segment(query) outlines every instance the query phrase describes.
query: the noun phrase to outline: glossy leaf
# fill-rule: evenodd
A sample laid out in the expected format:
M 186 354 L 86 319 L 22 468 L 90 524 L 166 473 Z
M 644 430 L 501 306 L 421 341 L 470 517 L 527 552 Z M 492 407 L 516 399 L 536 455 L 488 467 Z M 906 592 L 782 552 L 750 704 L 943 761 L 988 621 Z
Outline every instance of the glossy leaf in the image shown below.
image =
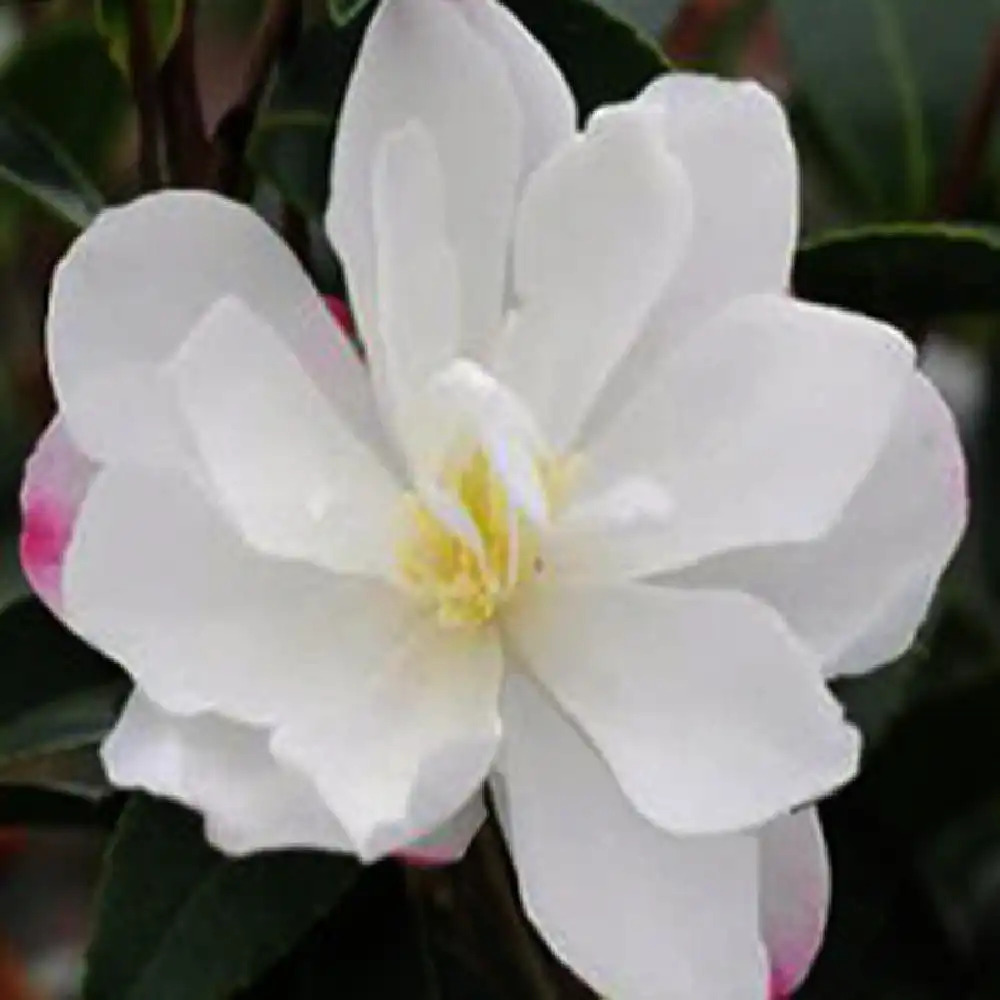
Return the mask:
M 991 0 L 840 0 L 836 3 L 808 3 L 801 0 L 776 0 L 775 7 L 798 98 L 807 106 L 827 158 L 836 158 L 835 173 L 845 178 L 862 211 L 886 218 L 919 217 L 933 205 L 984 68 L 990 33 L 996 21 Z
M 331 23 L 316 25 L 305 35 L 297 51 L 281 69 L 267 105 L 260 114 L 250 148 L 251 163 L 293 205 L 308 216 L 321 215 L 327 202 L 332 139 L 348 79 L 368 16 L 367 11 L 344 28 Z M 657 47 L 634 28 L 588 0 L 507 0 L 507 4 L 549 51 L 569 79 L 584 118 L 599 104 L 627 99 L 669 67 Z
M 175 805 L 138 794 L 124 812 L 107 858 L 84 989 L 86 1000 L 175 1000 L 179 997 L 227 997 L 252 984 L 336 904 L 357 879 L 359 865 L 346 857 L 312 852 L 266 853 L 237 861 L 218 853 L 204 841 L 200 818 Z
M 34 33 L 0 67 L 0 105 L 15 108 L 45 131 L 76 162 L 90 175 L 101 180 L 106 171 L 111 153 L 120 136 L 130 102 L 126 81 L 110 59 L 103 40 L 92 25 L 78 21 L 47 26 Z
M 132 0 L 94 0 L 94 17 L 98 30 L 105 39 L 110 56 L 126 76 L 130 76 L 130 56 L 131 40 L 129 10 Z M 180 30 L 185 0 L 143 0 L 148 11 L 150 38 L 157 64 L 162 64 L 171 50 Z
M 65 151 L 40 128 L 31 124 L 23 115 L 8 107 L 0 109 L 0 181 L 26 195 L 46 210 L 78 228 L 85 227 L 102 206 L 102 198 L 96 188 Z
M 1000 311 L 1000 232 L 983 228 L 936 223 L 872 226 L 824 235 L 805 244 L 796 257 L 794 277 L 795 292 L 805 299 L 855 310 L 897 322 L 921 322 L 948 315 Z
M 336 25 L 345 25 L 358 15 L 373 0 L 327 0 L 330 17 Z

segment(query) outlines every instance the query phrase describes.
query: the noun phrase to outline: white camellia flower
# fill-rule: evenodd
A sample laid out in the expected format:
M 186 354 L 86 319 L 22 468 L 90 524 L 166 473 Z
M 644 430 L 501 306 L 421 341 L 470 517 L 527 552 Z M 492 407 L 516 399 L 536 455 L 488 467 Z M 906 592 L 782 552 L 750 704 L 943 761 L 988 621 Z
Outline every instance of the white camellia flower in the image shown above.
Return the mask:
M 60 413 L 39 447 L 25 483 L 24 563 L 39 589 L 73 628 L 128 669 L 137 687 L 103 753 L 111 780 L 178 799 L 204 814 L 209 839 L 232 854 L 302 845 L 379 856 L 459 857 L 483 817 L 482 786 L 490 781 L 529 914 L 555 951 L 598 991 L 621 1000 L 748 1000 L 766 997 L 772 968 L 783 990 L 800 980 L 821 938 L 829 886 L 813 802 L 852 777 L 859 740 L 825 685 L 830 676 L 867 670 L 909 645 L 965 522 L 964 471 L 952 420 L 898 331 L 864 317 L 794 301 L 786 292 L 798 221 L 795 154 L 780 105 L 758 86 L 676 74 L 657 80 L 633 102 L 596 112 L 580 134 L 568 86 L 537 42 L 494 0 L 385 0 L 372 21 L 343 108 L 334 156 L 328 231 L 345 267 L 366 369 L 285 246 L 250 210 L 204 192 L 164 192 L 103 214 L 72 248 L 54 278 L 47 342 Z

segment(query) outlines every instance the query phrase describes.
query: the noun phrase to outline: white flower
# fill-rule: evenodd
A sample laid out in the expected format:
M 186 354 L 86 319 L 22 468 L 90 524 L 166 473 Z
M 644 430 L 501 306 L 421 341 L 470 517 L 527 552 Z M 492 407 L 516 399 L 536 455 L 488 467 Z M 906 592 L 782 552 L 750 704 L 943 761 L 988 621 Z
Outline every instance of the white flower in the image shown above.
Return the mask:
M 60 532 L 72 536 L 55 592 L 52 573 L 35 577 L 71 626 L 126 667 L 138 687 L 103 752 L 112 781 L 175 797 L 204 813 L 209 838 L 233 854 L 301 844 L 374 856 L 404 850 L 456 857 L 482 819 L 481 785 L 491 780 L 529 914 L 555 950 L 599 991 L 627 1000 L 764 998 L 769 954 L 789 983 L 802 975 L 821 936 L 826 894 L 825 858 L 812 811 L 790 812 L 851 778 L 859 741 L 825 686 L 825 677 L 872 668 L 908 646 L 965 521 L 962 462 L 951 419 L 899 333 L 867 318 L 796 302 L 785 293 L 798 222 L 795 156 L 780 106 L 757 86 L 679 75 L 659 79 L 632 103 L 599 111 L 577 135 L 573 100 L 555 66 L 513 18 L 492 0 L 386 0 L 373 20 L 343 108 L 334 159 L 329 234 L 343 260 L 369 370 L 365 371 L 289 252 L 248 210 L 205 193 L 161 193 L 104 214 L 72 249 L 54 277 L 47 341 L 61 414 L 39 449 L 24 492 L 29 530 L 42 498 L 65 497 Z M 63 558 L 40 543 L 41 563 Z

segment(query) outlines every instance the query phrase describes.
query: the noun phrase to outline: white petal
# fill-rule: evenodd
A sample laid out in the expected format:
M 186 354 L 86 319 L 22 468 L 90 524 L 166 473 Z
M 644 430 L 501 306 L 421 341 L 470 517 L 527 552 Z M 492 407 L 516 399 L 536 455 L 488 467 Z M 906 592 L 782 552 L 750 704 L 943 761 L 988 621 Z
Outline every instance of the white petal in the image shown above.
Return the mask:
M 395 404 L 405 406 L 408 392 L 413 392 L 457 356 L 461 335 L 458 267 L 445 230 L 445 193 L 440 161 L 428 131 L 415 121 L 385 137 L 376 154 L 373 191 L 378 290 L 378 331 L 368 331 L 369 360 L 386 396 L 383 405 L 390 408 Z
M 771 960 L 774 987 L 780 996 L 791 996 L 804 980 L 822 944 L 830 901 L 831 879 L 826 847 L 817 811 L 810 807 L 772 821 L 760 831 L 761 915 L 764 937 Z
M 116 467 L 100 474 L 85 501 L 66 563 L 65 590 L 69 621 L 89 640 L 124 665 L 151 699 L 170 711 L 186 714 L 209 712 L 274 729 L 271 744 L 277 758 L 309 776 L 350 837 L 354 849 L 366 859 L 394 851 L 439 828 L 464 805 L 483 780 L 498 738 L 497 695 L 502 667 L 497 641 L 488 631 L 470 635 L 442 630 L 393 587 L 357 577 L 336 577 L 302 564 L 259 557 L 241 543 L 218 512 L 181 481 Z
M 73 434 L 83 449 L 96 458 L 133 460 L 152 465 L 182 465 L 184 449 L 171 396 L 156 374 L 161 363 L 172 356 L 205 311 L 225 294 L 238 297 L 282 335 L 301 363 L 355 425 L 374 433 L 370 390 L 357 356 L 339 331 L 295 257 L 265 223 L 245 207 L 206 192 L 174 191 L 157 193 L 103 213 L 74 244 L 55 273 L 47 323 L 47 350 L 56 392 Z
M 477 792 L 468 803 L 439 829 L 408 846 L 399 856 L 408 864 L 419 866 L 439 866 L 461 860 L 486 819 L 487 814 L 482 794 Z
M 592 126 L 586 134 L 556 153 L 531 176 L 518 210 L 514 249 L 515 291 L 519 304 L 502 334 L 493 362 L 497 375 L 524 398 L 557 450 L 571 445 L 581 422 L 600 387 L 638 333 L 647 313 L 678 261 L 690 231 L 690 201 L 687 181 L 676 161 L 666 154 L 657 135 L 641 117 L 614 127 Z
M 168 369 L 180 401 L 180 407 L 207 473 L 223 505 L 250 544 L 267 554 L 311 560 L 336 572 L 392 575 L 394 528 L 401 504 L 401 488 L 341 419 L 274 332 L 236 299 L 224 299 L 210 310 L 185 343 Z
M 547 517 L 547 500 L 537 467 L 537 460 L 548 452 L 533 416 L 522 401 L 475 362 L 460 358 L 435 376 L 412 399 L 401 428 L 413 475 L 422 491 L 431 490 L 428 500 L 434 506 L 433 484 L 450 464 L 461 461 L 470 451 L 483 448 L 491 460 L 495 474 L 503 480 L 509 498 L 535 522 Z
M 339 664 L 355 669 L 390 648 L 394 634 L 412 625 L 415 615 L 408 601 L 387 584 L 361 577 L 336 577 L 307 564 L 264 557 L 249 548 L 209 499 L 180 479 L 127 467 L 111 467 L 98 474 L 82 507 L 64 565 L 64 603 L 69 622 L 94 644 L 121 663 L 153 699 L 170 711 L 186 714 L 212 711 L 256 724 L 274 725 L 300 705 L 337 690 Z
M 627 475 L 646 474 L 660 480 L 675 502 L 675 511 L 659 544 L 647 547 L 646 558 L 628 566 L 634 577 L 680 566 L 726 549 L 779 542 L 812 540 L 829 530 L 884 446 L 913 373 L 913 350 L 899 331 L 868 318 L 776 296 L 759 296 L 740 300 L 682 344 L 648 379 L 639 395 L 617 415 L 586 452 L 586 468 L 602 490 Z
M 634 812 L 593 750 L 527 679 L 509 678 L 503 704 L 505 736 L 499 768 L 505 812 L 505 828 L 526 911 L 556 954 L 601 995 L 632 1000 L 765 1000 L 767 968 L 758 928 L 757 840 L 750 834 L 680 839 L 658 831 Z
M 349 839 L 306 776 L 278 762 L 269 751 L 267 731 L 209 714 L 186 717 L 167 713 L 138 690 L 128 702 L 118 723 L 102 746 L 102 758 L 110 781 L 118 787 L 142 790 L 178 801 L 204 815 L 206 834 L 214 845 L 228 854 L 242 855 L 258 851 L 298 848 L 350 851 Z
M 670 527 L 669 521 L 674 509 L 673 500 L 660 483 L 647 477 L 631 476 L 620 481 L 605 491 L 571 504 L 550 527 L 543 540 L 544 565 L 557 579 L 581 582 L 628 578 L 634 565 L 644 566 L 648 560 L 650 547 L 658 545 Z
M 507 8 L 493 0 L 458 0 L 456 6 L 482 39 L 489 44 L 505 64 L 510 82 L 517 96 L 522 120 L 522 175 L 527 176 L 556 149 L 570 139 L 576 131 L 576 110 L 574 98 L 561 72 L 542 46 Z
M 816 542 L 759 548 L 730 553 L 696 565 L 681 574 L 662 577 L 664 583 L 744 590 L 768 602 L 779 611 L 794 631 L 820 654 L 827 676 L 865 671 L 897 657 L 909 647 L 929 605 L 940 576 L 961 537 L 967 517 L 964 464 L 954 420 L 934 387 L 921 375 L 914 376 L 892 434 L 873 469 L 831 531 Z
M 594 419 L 594 425 L 627 400 L 643 375 L 669 347 L 737 297 L 763 292 L 784 292 L 788 287 L 798 228 L 799 189 L 796 156 L 785 113 L 775 97 L 755 83 L 726 81 L 706 76 L 674 73 L 656 79 L 635 103 L 602 114 L 642 112 L 653 115 L 668 151 L 680 161 L 691 181 L 694 221 L 685 256 L 648 319 L 644 332 L 617 373 Z
M 311 712 L 303 712 L 293 725 L 280 729 L 271 743 L 277 755 L 313 775 L 326 801 L 334 806 L 361 857 L 370 860 L 403 847 L 441 826 L 482 786 L 492 762 L 500 735 L 498 701 L 503 666 L 499 644 L 490 630 L 450 631 L 429 620 L 395 639 L 389 654 L 379 661 L 356 664 L 355 676 L 335 689 L 330 699 L 316 702 Z
M 58 610 L 61 605 L 61 584 L 63 560 L 72 535 L 78 511 L 97 471 L 97 466 L 80 451 L 70 435 L 63 417 L 57 414 L 43 433 L 26 465 L 20 497 L 22 523 L 19 544 L 21 565 L 26 578 L 35 592 L 52 608 Z
M 606 760 L 635 807 L 657 825 L 679 835 L 728 832 L 759 824 L 805 801 L 827 794 L 855 774 L 859 749 L 858 737 L 823 683 L 817 662 L 770 608 L 739 593 L 672 590 L 626 583 L 615 587 L 539 587 L 522 601 L 509 622 L 513 641 L 534 674 L 578 723 Z
M 517 100 L 503 60 L 469 23 L 456 4 L 437 0 L 397 0 L 380 5 L 370 24 L 343 104 L 333 158 L 331 202 L 327 214 L 327 231 L 344 264 L 360 334 L 367 340 L 374 336 L 380 291 L 377 281 L 372 191 L 376 153 L 385 136 L 413 120 L 428 130 L 441 160 L 447 196 L 447 227 L 460 269 L 463 328 L 473 336 L 497 329 L 504 290 L 507 248 L 516 185 L 521 169 L 521 123 Z

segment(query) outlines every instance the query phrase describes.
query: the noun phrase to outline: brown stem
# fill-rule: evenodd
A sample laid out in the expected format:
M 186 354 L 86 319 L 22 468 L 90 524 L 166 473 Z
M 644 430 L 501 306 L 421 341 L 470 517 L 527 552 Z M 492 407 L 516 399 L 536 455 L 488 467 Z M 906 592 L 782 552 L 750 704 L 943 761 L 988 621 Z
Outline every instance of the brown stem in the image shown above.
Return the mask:
M 128 0 L 127 8 L 129 35 L 128 55 L 131 84 L 136 105 L 139 125 L 139 166 L 142 184 L 145 190 L 154 190 L 161 186 L 159 138 L 159 107 L 156 78 L 156 61 L 149 10 L 146 0 Z
M 505 953 L 512 961 L 517 996 L 530 1000 L 594 1000 L 594 995 L 562 966 L 547 950 L 529 925 L 521 908 L 514 875 L 496 819 L 492 816 L 470 847 L 461 869 L 473 894 L 485 902 L 490 926 L 484 929 L 492 933 L 499 933 L 505 942 Z
M 945 182 L 939 204 L 939 213 L 945 217 L 955 217 L 964 211 L 971 191 L 979 176 L 992 131 L 1000 111 L 1000 27 L 993 32 L 990 43 L 986 69 L 979 91 L 969 113 L 964 131 Z
M 196 0 L 185 0 L 181 28 L 176 41 L 163 67 L 160 76 L 167 150 L 174 182 L 184 186 L 202 186 L 207 184 L 211 175 L 212 151 L 206 133 L 198 84 L 196 61 Z
M 285 46 L 297 35 L 301 22 L 301 0 L 269 0 L 250 48 L 240 96 L 220 122 L 216 131 L 217 185 L 220 190 L 232 192 L 238 183 L 259 103 L 263 95 L 275 63 Z

